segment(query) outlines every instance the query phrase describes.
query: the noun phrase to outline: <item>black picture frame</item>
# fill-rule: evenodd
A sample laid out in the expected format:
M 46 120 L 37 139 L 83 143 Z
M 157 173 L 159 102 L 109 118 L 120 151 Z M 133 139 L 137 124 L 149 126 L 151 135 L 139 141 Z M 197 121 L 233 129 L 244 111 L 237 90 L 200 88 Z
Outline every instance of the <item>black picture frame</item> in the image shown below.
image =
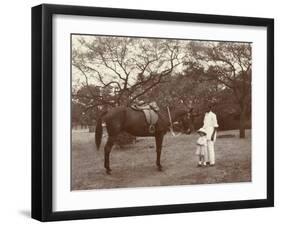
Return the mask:
M 75 219 L 98 218 L 130 216 L 140 215 L 161 214 L 202 211 L 221 210 L 251 208 L 274 206 L 274 19 L 230 16 L 196 14 L 172 12 L 150 11 L 126 9 L 55 5 L 43 4 L 32 8 L 32 218 L 42 221 L 70 220 Z M 242 25 L 263 27 L 267 27 L 267 132 L 267 199 L 233 201 L 187 204 L 175 204 L 155 206 L 129 207 L 127 208 L 116 208 L 54 212 L 52 209 L 52 187 L 53 183 L 52 178 L 52 117 L 53 105 L 52 100 L 53 96 L 52 91 L 53 84 L 52 73 L 52 19 L 54 14 L 90 16 L 118 18 L 139 19 L 188 22 L 220 24 L 227 25 Z

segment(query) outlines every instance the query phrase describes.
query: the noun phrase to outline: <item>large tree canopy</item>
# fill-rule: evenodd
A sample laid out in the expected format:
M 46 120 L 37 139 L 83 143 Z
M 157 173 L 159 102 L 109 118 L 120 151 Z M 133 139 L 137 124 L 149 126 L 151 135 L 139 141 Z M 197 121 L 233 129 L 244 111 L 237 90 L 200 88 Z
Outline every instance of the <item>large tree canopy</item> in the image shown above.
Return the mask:
M 198 115 L 203 114 L 208 102 L 215 102 L 221 115 L 226 116 L 232 114 L 238 115 L 240 119 L 240 137 L 245 137 L 245 126 L 246 116 L 250 116 L 251 106 L 251 90 L 252 56 L 250 43 L 181 40 L 146 38 L 115 37 L 109 36 L 88 36 L 72 35 L 72 100 L 76 108 L 82 108 L 76 111 L 75 118 L 79 118 L 76 114 L 81 114 L 89 121 L 96 118 L 102 110 L 120 105 L 128 105 L 139 99 L 143 99 L 148 102 L 155 101 L 162 107 L 182 101 L 186 104 L 187 108 L 195 109 Z
M 233 93 L 235 100 L 239 107 L 240 113 L 240 136 L 241 138 L 245 137 L 245 118 L 247 109 L 250 104 L 251 98 L 251 84 L 252 64 L 251 57 L 252 59 L 251 47 L 250 43 L 219 42 L 214 43 L 210 42 L 206 42 L 202 43 L 198 42 L 190 42 L 190 50 L 193 57 L 193 61 L 201 65 L 203 65 L 206 71 L 205 75 L 206 79 L 214 80 L 221 85 L 221 89 L 230 89 Z
M 116 98 L 116 105 L 125 104 L 133 101 L 147 92 L 155 86 L 165 81 L 167 76 L 171 74 L 176 67 L 182 63 L 183 56 L 180 52 L 180 47 L 178 41 L 156 39 L 139 39 L 123 37 L 102 37 L 82 38 L 84 37 L 75 39 L 76 45 L 74 45 L 72 52 L 72 63 L 74 72 L 84 77 L 81 84 L 84 86 L 89 86 L 91 82 L 103 88 L 110 86 Z

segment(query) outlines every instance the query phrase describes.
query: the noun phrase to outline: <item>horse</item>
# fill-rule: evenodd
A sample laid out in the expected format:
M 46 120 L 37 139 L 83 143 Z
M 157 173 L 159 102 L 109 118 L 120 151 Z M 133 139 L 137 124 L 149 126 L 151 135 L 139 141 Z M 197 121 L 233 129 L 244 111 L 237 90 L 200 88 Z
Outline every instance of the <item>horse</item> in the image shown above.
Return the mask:
M 122 132 L 126 132 L 134 136 L 139 137 L 146 137 L 151 136 L 155 137 L 156 147 L 156 164 L 159 171 L 162 171 L 162 166 L 160 162 L 162 146 L 163 139 L 165 134 L 171 127 L 173 122 L 180 121 L 187 113 L 186 107 L 183 104 L 176 107 L 161 109 L 157 112 L 159 117 L 157 122 L 153 133 L 149 130 L 149 126 L 142 111 L 138 111 L 127 106 L 116 107 L 102 114 L 97 121 L 95 132 L 95 140 L 97 151 L 100 147 L 102 137 L 103 129 L 102 123 L 104 122 L 108 133 L 108 137 L 106 143 L 104 147 L 104 165 L 107 174 L 111 174 L 110 161 L 110 153 L 118 135 Z

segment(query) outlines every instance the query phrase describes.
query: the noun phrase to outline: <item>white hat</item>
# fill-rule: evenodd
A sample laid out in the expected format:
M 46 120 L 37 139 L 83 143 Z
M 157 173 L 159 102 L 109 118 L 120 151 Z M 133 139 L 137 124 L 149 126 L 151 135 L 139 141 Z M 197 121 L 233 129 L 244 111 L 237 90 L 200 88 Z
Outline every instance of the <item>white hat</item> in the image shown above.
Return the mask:
M 204 133 L 206 135 L 207 134 L 204 128 L 200 128 L 197 132 L 198 133 Z

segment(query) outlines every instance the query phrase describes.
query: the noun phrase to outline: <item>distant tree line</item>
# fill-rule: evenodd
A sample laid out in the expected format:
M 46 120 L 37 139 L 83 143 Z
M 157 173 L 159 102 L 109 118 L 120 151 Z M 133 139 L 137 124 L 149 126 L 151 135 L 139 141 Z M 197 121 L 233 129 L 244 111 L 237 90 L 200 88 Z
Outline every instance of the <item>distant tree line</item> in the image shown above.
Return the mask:
M 78 36 L 75 40 L 72 51 L 73 86 L 72 95 L 72 124 L 83 124 L 91 126 L 103 111 L 122 105 L 129 105 L 138 100 L 143 100 L 147 102 L 156 101 L 160 107 L 172 106 L 180 100 L 185 103 L 194 123 L 194 128 L 200 127 L 208 103 L 213 102 L 215 106 L 215 111 L 219 118 L 220 129 L 239 129 L 241 138 L 245 138 L 245 129 L 251 127 L 251 76 L 252 72 L 251 61 L 251 43 L 195 41 L 187 41 L 163 39 L 130 38 L 124 37 L 90 37 Z

